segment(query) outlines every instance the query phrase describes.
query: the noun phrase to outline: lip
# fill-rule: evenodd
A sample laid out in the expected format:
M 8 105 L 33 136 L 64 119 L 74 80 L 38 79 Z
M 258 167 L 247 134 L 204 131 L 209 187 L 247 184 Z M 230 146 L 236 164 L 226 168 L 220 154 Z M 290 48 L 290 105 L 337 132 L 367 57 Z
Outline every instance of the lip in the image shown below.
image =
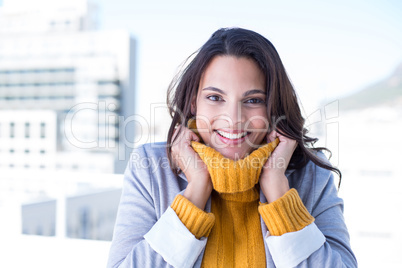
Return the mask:
M 215 129 L 216 136 L 224 143 L 230 145 L 234 145 L 243 143 L 246 139 L 251 133 L 249 132 L 244 136 L 241 138 L 235 139 L 231 139 L 221 136 Z M 221 131 L 226 132 L 230 134 L 236 134 L 244 132 L 246 132 L 247 131 L 241 130 L 230 130 L 218 129 Z

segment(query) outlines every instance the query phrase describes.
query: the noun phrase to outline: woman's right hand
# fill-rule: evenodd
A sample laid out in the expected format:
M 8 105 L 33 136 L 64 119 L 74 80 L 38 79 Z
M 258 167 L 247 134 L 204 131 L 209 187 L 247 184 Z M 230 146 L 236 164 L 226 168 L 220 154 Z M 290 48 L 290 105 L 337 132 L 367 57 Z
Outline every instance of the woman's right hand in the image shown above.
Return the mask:
M 200 142 L 198 136 L 191 130 L 183 126 L 178 126 L 175 131 L 172 138 L 173 142 L 172 149 L 172 158 L 176 166 L 180 168 L 187 178 L 188 184 L 183 196 L 186 198 L 199 208 L 204 210 L 207 201 L 211 194 L 213 187 L 207 167 L 196 152 L 192 149 L 191 142 L 194 141 Z

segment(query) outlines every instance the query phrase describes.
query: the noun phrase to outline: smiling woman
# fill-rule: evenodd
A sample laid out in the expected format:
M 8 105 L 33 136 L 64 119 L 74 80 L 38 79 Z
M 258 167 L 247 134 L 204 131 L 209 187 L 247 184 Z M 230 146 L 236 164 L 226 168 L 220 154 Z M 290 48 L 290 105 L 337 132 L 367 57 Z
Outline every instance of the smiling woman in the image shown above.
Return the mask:
M 349 236 L 343 218 L 343 201 L 339 198 L 334 184 L 332 170 L 341 175 L 338 169 L 330 165 L 320 150 L 311 146 L 317 139 L 308 136 L 295 93 L 275 48 L 266 38 L 250 30 L 231 28 L 217 30 L 202 47 L 177 80 L 170 85 L 168 104 L 173 118 L 166 143 L 143 145 L 136 149 L 137 159 L 130 161 L 126 170 L 123 191 L 117 217 L 109 259 L 108 267 L 333 267 L 337 266 L 356 267 L 356 260 L 349 244 Z M 150 163 L 169 163 L 141 167 L 137 161 L 145 158 L 158 160 Z

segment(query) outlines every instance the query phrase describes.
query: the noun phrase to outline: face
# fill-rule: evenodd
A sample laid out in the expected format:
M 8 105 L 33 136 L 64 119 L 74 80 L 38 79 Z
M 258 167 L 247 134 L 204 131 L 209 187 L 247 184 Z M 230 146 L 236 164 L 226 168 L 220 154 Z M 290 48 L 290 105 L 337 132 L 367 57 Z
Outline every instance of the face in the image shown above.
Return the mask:
M 264 75 L 253 60 L 242 57 L 238 58 L 233 56 L 216 56 L 211 61 L 207 67 L 201 78 L 196 100 L 192 103 L 192 108 L 196 113 L 196 119 L 197 127 L 201 137 L 206 144 L 219 152 L 225 157 L 235 160 L 242 159 L 258 147 L 264 141 L 267 134 L 268 124 L 266 102 L 265 79 Z

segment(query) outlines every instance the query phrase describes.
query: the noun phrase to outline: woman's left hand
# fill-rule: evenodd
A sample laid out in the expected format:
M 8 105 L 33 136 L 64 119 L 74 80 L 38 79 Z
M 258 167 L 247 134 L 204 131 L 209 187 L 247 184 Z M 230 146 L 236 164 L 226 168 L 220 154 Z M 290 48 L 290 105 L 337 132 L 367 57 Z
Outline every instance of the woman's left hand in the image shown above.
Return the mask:
M 275 131 L 273 131 L 267 135 L 268 142 L 272 142 L 277 138 L 279 139 L 279 143 L 272 153 L 263 167 L 262 173 L 260 177 L 260 185 L 263 192 L 269 203 L 273 202 L 284 195 L 290 189 L 288 181 L 285 175 L 285 172 L 287 168 L 291 158 L 297 146 L 297 142 L 284 136 L 280 134 Z

